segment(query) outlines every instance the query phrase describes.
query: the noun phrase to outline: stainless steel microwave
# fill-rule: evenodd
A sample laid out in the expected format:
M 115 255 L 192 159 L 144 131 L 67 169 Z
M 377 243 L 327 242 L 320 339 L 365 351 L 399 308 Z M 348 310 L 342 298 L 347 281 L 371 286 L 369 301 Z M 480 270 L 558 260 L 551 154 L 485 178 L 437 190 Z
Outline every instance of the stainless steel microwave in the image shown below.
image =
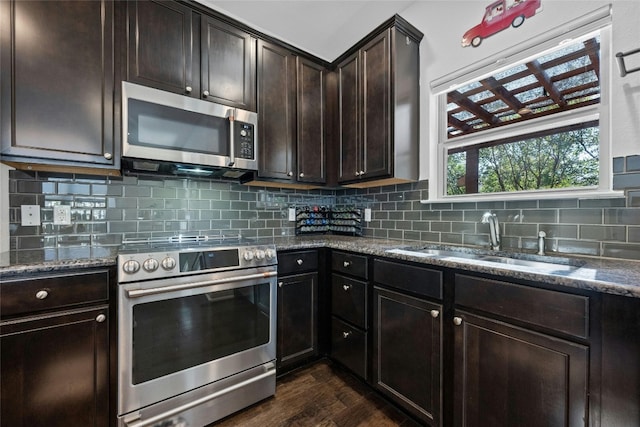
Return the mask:
M 251 112 L 123 81 L 122 86 L 123 137 L 122 142 L 123 164 L 132 165 L 131 169 L 141 172 L 158 172 L 162 169 L 171 170 L 176 174 L 181 170 L 206 171 L 218 170 L 227 171 L 232 175 L 239 176 L 241 170 L 255 171 L 258 167 L 257 132 L 257 113 Z

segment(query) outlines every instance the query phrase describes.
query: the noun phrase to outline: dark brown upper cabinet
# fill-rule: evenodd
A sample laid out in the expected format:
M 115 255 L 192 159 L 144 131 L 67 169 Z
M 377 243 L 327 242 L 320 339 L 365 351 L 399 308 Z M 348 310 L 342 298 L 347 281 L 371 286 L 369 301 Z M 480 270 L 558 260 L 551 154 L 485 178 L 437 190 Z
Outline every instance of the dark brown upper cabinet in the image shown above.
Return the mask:
M 1 1 L 0 6 L 0 135 L 2 142 L 2 162 L 17 162 L 19 167 L 40 168 L 55 165 L 62 169 L 69 167 L 83 167 L 109 174 L 119 167 L 119 157 L 114 140 L 114 3 L 109 1 L 68 2 L 63 5 L 49 1 Z
M 295 58 L 288 50 L 264 41 L 258 41 L 258 110 L 259 178 L 272 178 L 284 180 L 288 182 L 295 182 L 295 167 L 294 163 L 295 153 L 294 140 L 295 136 L 295 114 L 296 106 L 295 87 L 296 75 Z
M 172 1 L 134 1 L 127 3 L 128 31 L 128 67 L 127 80 L 133 82 L 180 94 L 200 96 L 199 57 L 198 37 L 194 39 L 194 25 L 198 27 L 198 16 L 187 6 Z
M 418 180 L 419 112 L 419 43 L 423 35 L 400 17 L 396 16 L 367 37 L 353 49 L 337 60 L 338 99 L 337 142 L 338 159 L 337 174 L 338 183 L 364 186 Z
M 252 111 L 256 111 L 256 39 L 241 30 L 208 16 L 203 16 L 201 36 L 201 74 L 202 94 L 204 99 Z
M 272 179 L 282 183 L 307 185 L 324 184 L 326 180 L 325 163 L 325 140 L 324 123 L 325 115 L 324 66 L 295 55 L 286 49 L 264 41 L 258 41 L 258 99 L 260 163 L 258 174 L 259 178 Z
M 215 18 L 200 13 L 181 3 L 170 1 L 139 0 L 127 3 L 128 31 L 128 55 L 127 80 L 156 88 L 252 111 L 256 111 L 256 59 L 256 39 L 248 33 Z
M 306 59 L 298 57 L 297 62 L 297 165 L 298 171 L 297 180 L 300 182 L 326 184 L 326 151 L 325 114 L 326 110 L 325 95 L 325 77 L 326 71 L 325 67 Z

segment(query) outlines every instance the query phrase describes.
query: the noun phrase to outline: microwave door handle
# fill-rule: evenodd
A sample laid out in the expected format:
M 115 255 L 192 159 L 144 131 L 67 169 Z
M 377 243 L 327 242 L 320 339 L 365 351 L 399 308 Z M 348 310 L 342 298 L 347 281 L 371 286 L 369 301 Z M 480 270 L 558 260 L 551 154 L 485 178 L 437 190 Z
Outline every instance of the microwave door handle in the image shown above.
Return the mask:
M 235 164 L 235 135 L 234 133 L 235 109 L 231 109 L 233 110 L 229 110 L 229 122 L 230 128 L 229 141 L 230 145 L 229 154 L 229 161 L 228 166 L 232 168 Z

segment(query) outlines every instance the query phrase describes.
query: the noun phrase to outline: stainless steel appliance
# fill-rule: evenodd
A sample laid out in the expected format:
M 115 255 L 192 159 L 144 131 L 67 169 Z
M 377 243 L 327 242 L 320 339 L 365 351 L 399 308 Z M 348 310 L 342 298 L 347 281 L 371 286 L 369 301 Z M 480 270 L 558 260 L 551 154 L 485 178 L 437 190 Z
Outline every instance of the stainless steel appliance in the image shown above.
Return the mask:
M 201 427 L 274 394 L 275 390 L 277 257 L 274 245 L 255 244 L 237 237 L 200 237 L 125 242 L 118 256 L 118 425 L 132 427 L 162 426 Z
M 194 174 L 210 177 L 240 178 L 258 169 L 257 148 L 257 117 L 256 113 L 126 82 L 122 82 L 122 131 L 122 161 L 124 172 L 157 173 L 168 175 Z

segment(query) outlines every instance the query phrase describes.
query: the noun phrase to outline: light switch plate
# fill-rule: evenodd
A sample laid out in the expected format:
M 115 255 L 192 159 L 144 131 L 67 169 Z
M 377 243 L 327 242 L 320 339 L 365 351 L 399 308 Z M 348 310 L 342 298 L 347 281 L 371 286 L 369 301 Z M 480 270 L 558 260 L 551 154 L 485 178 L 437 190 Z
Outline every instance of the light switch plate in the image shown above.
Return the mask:
M 370 208 L 365 208 L 364 213 L 364 221 L 367 222 L 371 222 L 371 217 L 372 213 Z
M 40 205 L 21 205 L 21 226 L 38 226 L 41 224 L 40 213 Z
M 71 225 L 71 217 L 70 206 L 62 205 L 58 205 L 53 207 L 53 225 Z
M 288 208 L 288 221 L 292 221 L 295 222 L 296 220 L 296 209 L 294 208 Z

